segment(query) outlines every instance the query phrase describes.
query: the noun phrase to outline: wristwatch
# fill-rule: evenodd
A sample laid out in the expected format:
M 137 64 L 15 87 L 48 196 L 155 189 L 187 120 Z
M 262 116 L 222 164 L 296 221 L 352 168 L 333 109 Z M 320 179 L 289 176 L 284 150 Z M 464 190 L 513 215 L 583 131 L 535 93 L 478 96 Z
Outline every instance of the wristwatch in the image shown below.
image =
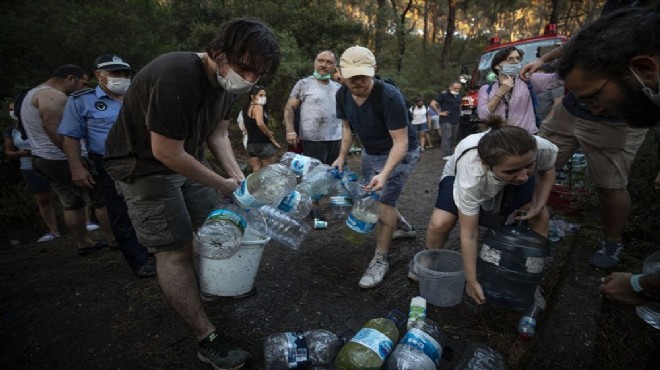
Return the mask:
M 641 274 L 633 274 L 630 278 L 630 283 L 635 294 L 641 298 L 653 302 L 660 302 L 660 297 L 653 296 L 644 290 L 639 281 L 641 277 L 642 277 L 648 274 L 639 273 Z

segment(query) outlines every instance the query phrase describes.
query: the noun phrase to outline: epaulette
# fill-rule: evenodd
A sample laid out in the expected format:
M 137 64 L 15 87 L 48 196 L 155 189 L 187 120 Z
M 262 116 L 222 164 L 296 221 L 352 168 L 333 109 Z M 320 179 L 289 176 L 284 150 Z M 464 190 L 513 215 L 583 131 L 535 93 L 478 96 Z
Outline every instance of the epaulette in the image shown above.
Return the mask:
M 70 96 L 75 97 L 77 97 L 94 91 L 94 89 L 92 88 L 86 88 L 74 92 L 70 94 Z

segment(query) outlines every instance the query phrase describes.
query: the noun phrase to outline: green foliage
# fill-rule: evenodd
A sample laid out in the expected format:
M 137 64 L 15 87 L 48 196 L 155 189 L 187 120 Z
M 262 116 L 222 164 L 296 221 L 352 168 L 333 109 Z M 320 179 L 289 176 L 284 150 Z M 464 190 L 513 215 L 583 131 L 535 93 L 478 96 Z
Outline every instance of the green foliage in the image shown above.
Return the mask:
M 0 238 L 8 232 L 15 229 L 16 225 L 21 225 L 36 217 L 37 211 L 35 200 L 32 195 L 25 189 L 25 185 L 21 183 L 17 184 L 13 184 L 2 182 L 0 185 L 0 191 L 3 195 L 0 199 L 0 233 Z M 0 168 L 7 169 L 6 163 L 0 163 Z M 16 162 L 12 164 L 17 166 Z

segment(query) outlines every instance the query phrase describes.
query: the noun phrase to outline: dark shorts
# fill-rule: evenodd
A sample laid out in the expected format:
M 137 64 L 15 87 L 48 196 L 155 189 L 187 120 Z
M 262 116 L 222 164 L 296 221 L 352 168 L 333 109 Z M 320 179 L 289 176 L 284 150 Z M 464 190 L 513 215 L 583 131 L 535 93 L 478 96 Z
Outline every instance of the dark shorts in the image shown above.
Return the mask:
M 341 144 L 341 140 L 337 140 L 335 141 L 302 141 L 303 153 L 305 155 L 320 160 L 323 164 L 331 165 L 338 157 L 340 152 Z
M 248 143 L 246 147 L 247 153 L 249 157 L 256 157 L 260 159 L 264 159 L 272 157 L 277 154 L 277 148 L 271 143 Z
M 96 187 L 90 189 L 77 186 L 72 182 L 70 168 L 67 160 L 49 160 L 35 156 L 32 160 L 33 169 L 49 182 L 53 192 L 57 195 L 64 209 L 69 210 L 75 210 L 83 208 L 89 204 L 95 208 L 100 208 L 105 206 L 100 190 Z M 97 177 L 97 173 L 93 164 L 88 158 L 83 158 L 88 170 L 93 177 Z
M 51 193 L 51 188 L 49 182 L 33 169 L 25 169 L 21 170 L 26 186 L 27 190 L 31 193 Z
M 535 176 L 531 176 L 525 184 L 516 186 L 510 184 L 506 186 L 503 191 L 505 192 L 499 213 L 487 212 L 483 210 L 480 211 L 480 225 L 494 228 L 497 226 L 502 226 L 508 215 L 526 204 L 530 203 L 534 192 Z M 448 212 L 458 217 L 458 210 L 453 197 L 454 176 L 447 176 L 439 182 L 438 191 L 435 207 Z
M 395 207 L 399 197 L 408 178 L 413 170 L 416 163 L 419 158 L 419 148 L 407 152 L 403 160 L 397 165 L 388 178 L 384 186 L 379 195 L 379 202 L 390 206 Z M 361 174 L 366 179 L 370 179 L 377 174 L 381 172 L 387 160 L 388 155 L 370 155 L 363 151 L 362 156 Z

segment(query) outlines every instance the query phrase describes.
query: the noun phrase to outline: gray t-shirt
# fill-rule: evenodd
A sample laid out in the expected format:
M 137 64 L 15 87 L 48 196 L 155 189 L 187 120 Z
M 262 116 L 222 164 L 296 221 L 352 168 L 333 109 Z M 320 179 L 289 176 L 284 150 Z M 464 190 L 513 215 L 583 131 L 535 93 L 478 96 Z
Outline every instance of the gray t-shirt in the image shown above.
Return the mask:
M 336 117 L 336 93 L 341 85 L 336 82 L 331 80 L 326 84 L 311 76 L 309 76 L 298 81 L 289 96 L 300 101 L 301 108 L 300 115 L 300 139 L 307 141 L 333 141 L 340 140 L 342 135 L 342 121 Z

